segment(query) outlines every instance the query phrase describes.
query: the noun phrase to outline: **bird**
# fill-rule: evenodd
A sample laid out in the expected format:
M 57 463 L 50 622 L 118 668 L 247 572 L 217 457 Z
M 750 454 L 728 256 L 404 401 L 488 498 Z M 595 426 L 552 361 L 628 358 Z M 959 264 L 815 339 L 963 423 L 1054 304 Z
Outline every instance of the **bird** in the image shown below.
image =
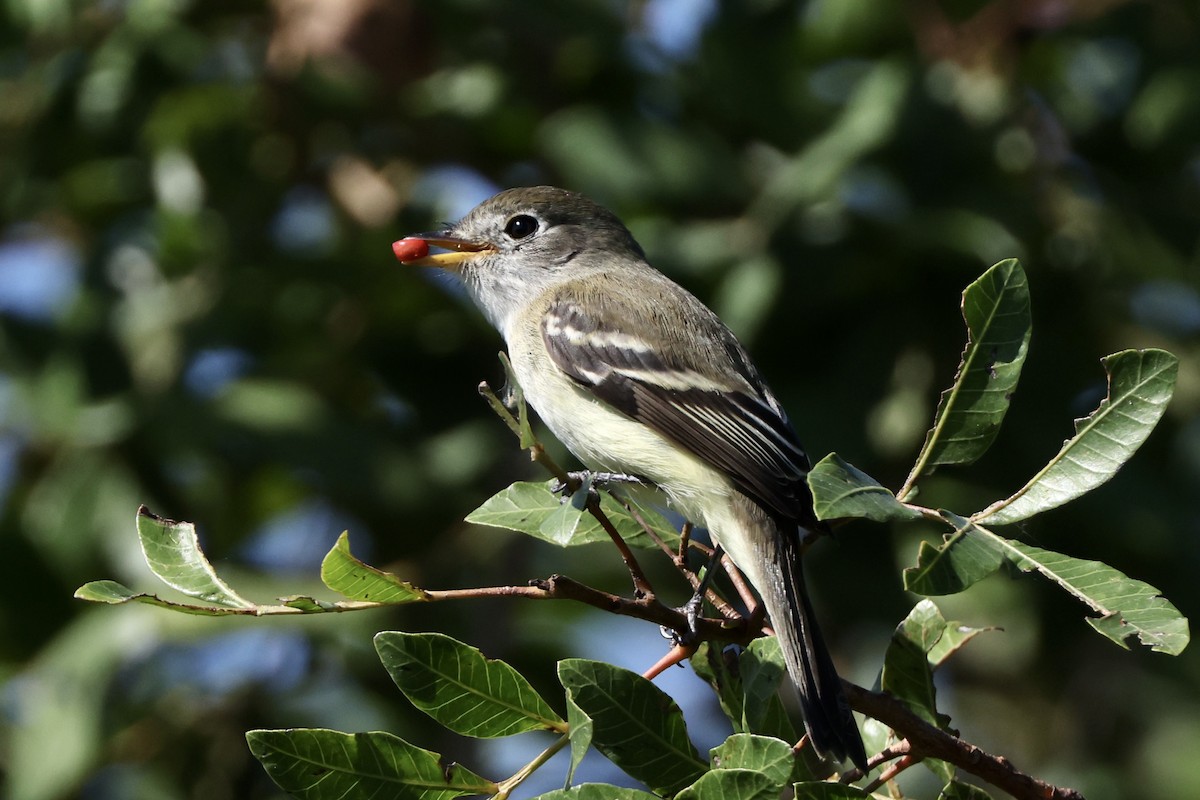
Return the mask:
M 820 529 L 806 477 L 811 464 L 786 413 L 733 332 L 699 299 L 649 264 L 642 248 L 616 214 L 581 194 L 549 185 L 502 190 L 444 230 L 407 236 L 392 246 L 405 265 L 437 267 L 458 275 L 472 300 L 504 338 L 512 368 L 526 399 L 552 433 L 590 470 L 630 475 L 658 487 L 686 519 L 705 528 L 758 592 L 780 644 L 789 676 L 796 689 L 808 739 L 818 755 L 867 767 L 863 743 L 807 593 L 801 561 L 802 537 Z M 430 245 L 447 252 L 429 254 Z

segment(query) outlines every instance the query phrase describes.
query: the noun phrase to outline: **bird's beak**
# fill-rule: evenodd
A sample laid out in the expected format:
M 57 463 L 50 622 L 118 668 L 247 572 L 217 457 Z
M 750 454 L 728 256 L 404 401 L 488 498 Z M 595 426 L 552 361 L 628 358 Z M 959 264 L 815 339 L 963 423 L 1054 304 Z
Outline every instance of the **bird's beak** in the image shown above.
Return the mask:
M 412 235 L 393 243 L 394 254 L 401 263 L 411 266 L 430 266 L 455 271 L 463 262 L 476 257 L 485 252 L 494 252 L 496 248 L 489 243 L 472 241 L 450 235 L 449 230 Z M 431 246 L 451 251 L 429 255 L 428 251 Z

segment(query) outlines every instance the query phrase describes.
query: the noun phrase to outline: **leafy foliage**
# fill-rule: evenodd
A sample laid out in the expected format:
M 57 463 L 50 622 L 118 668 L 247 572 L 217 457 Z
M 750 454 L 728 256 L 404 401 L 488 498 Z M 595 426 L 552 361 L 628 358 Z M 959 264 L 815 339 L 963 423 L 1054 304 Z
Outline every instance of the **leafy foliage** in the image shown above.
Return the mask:
M 734 658 L 705 641 L 693 650 L 692 666 L 712 687 L 735 732 L 704 761 L 696 751 L 677 703 L 645 677 L 603 662 L 574 658 L 557 663 L 568 719 L 563 720 L 515 668 L 441 633 L 383 632 L 374 637 L 379 658 L 408 701 L 441 725 L 461 735 L 490 739 L 537 731 L 557 732 L 561 738 L 525 769 L 505 781 L 491 783 L 459 767 L 441 768 L 437 755 L 385 734 L 342 735 L 331 731 L 251 731 L 251 749 L 280 786 L 299 798 L 369 797 L 383 790 L 405 797 L 450 797 L 479 792 L 505 797 L 550 755 L 569 745 L 568 785 L 590 747 L 595 748 L 629 775 L 662 797 L 767 799 L 778 797 L 795 780 L 796 797 L 865 797 L 857 787 L 819 782 L 788 743 L 796 736 L 776 694 L 785 669 L 776 639 L 756 639 Z M 953 529 L 940 547 L 922 541 L 917 566 L 904 571 L 906 588 L 931 595 L 963 591 L 1009 562 L 1021 570 L 1039 572 L 1100 613 L 1091 626 L 1123 646 L 1133 638 L 1157 651 L 1178 655 L 1188 643 L 1187 620 L 1154 588 L 1099 562 L 1076 559 L 998 536 L 980 523 L 1025 502 L 1028 514 L 1052 508 L 1107 481 L 1137 449 L 1158 421 L 1173 391 L 1175 360 L 1161 351 L 1125 352 L 1106 359 L 1112 389 L 1097 411 L 1077 425 L 1076 438 L 1020 493 L 969 518 L 902 501 L 875 480 L 831 453 L 808 476 L 817 512 L 824 519 L 864 518 L 876 522 L 940 521 Z M 970 464 L 990 444 L 1006 408 L 1029 339 L 1028 298 L 1020 265 L 1010 260 L 991 270 L 963 294 L 971 340 L 952 389 L 946 394 L 910 477 L 923 475 L 930 464 Z M 91 582 L 76 592 L 83 599 L 112 604 L 134 600 L 194 614 L 313 612 L 425 602 L 455 595 L 423 590 L 354 558 L 344 533 L 322 561 L 322 580 L 348 600 L 330 603 L 295 597 L 276 607 L 254 605 L 224 584 L 200 549 L 192 526 L 160 519 L 142 508 L 137 519 L 146 559 L 159 579 L 207 604 L 170 603 L 110 581 Z M 587 526 L 611 525 L 623 541 L 668 549 L 678 545 L 662 516 L 628 504 L 611 490 L 594 498 L 590 476 L 562 499 L 545 484 L 517 483 L 490 499 L 468 518 L 564 546 L 600 540 Z M 933 672 L 983 630 L 947 621 L 933 603 L 923 599 L 896 629 L 883 660 L 879 687 L 927 727 L 949 730 L 949 719 L 938 707 Z M 944 797 L 986 797 L 982 790 L 959 782 L 953 762 L 923 755 L 918 759 L 942 781 Z M 543 447 L 529 429 L 518 389 L 516 417 L 493 396 L 492 406 L 537 460 Z M 978 367 L 980 347 L 996 352 L 1009 347 L 1005 374 L 994 364 Z M 570 798 L 608 790 L 587 785 L 550 795 Z M 636 585 L 648 587 L 645 577 L 625 552 Z M 1081 473 L 1079 448 L 1099 453 Z M 962 420 L 983 418 L 969 435 Z M 553 578 L 534 591 L 552 592 Z M 1002 384 L 1002 399 L 986 383 Z
M 547 181 L 590 193 L 627 219 L 652 261 L 697 294 L 737 330 L 815 456 L 834 449 L 892 490 L 908 475 L 962 346 L 955 297 L 992 262 L 1019 255 L 1036 298 L 1039 324 L 1000 435 L 969 471 L 939 466 L 906 501 L 966 518 L 1025 484 L 1065 437 L 1064 420 L 1087 415 L 1105 393 L 1093 358 L 1128 347 L 1169 349 L 1180 357 L 1178 391 L 1152 438 L 1105 489 L 1009 528 L 974 520 L 1003 538 L 1105 563 L 1162 590 L 1180 610 L 1200 607 L 1187 538 L 1194 527 L 1198 444 L 1195 134 L 1200 113 L 1200 17 L 1188 2 L 875 4 L 866 2 L 648 3 L 74 3 L 13 0 L 0 7 L 0 201 L 0 557 L 6 717 L 0 794 L 26 800 L 89 796 L 278 797 L 256 761 L 230 755 L 248 724 L 428 731 L 431 749 L 503 763 L 508 745 L 458 741 L 406 704 L 380 704 L 377 654 L 367 645 L 382 614 L 327 614 L 369 606 L 315 580 L 317 565 L 348 528 L 356 556 L 423 587 L 484 586 L 562 571 L 609 590 L 623 585 L 618 559 L 465 528 L 461 516 L 514 478 L 542 478 L 481 415 L 471 389 L 480 376 L 499 383 L 494 332 L 462 309 L 453 288 L 395 268 L 386 243 L 454 218 L 496 187 Z M 962 728 L 1034 755 L 1030 770 L 1061 776 L 1087 793 L 1160 799 L 1200 794 L 1189 743 L 1200 737 L 1200 691 L 1183 658 L 1131 660 L 1055 611 L 1075 596 L 1004 579 L 1006 571 L 955 597 L 956 617 L 1005 626 L 1007 646 L 956 655 L 953 684 L 962 706 L 998 709 Z M 839 545 L 819 542 L 812 589 L 840 663 L 860 677 L 875 673 L 880 655 L 841 646 L 893 628 L 912 604 L 886 568 L 916 562 L 912 537 L 959 533 L 943 515 L 918 524 L 834 527 Z M 576 612 L 562 605 L 493 598 L 481 609 L 441 598 L 388 608 L 386 626 L 449 632 L 551 686 L 549 662 L 573 649 Z M 211 566 L 253 608 L 221 605 L 155 585 L 128 524 L 138 505 L 196 523 Z M 155 602 L 222 617 L 308 613 L 303 622 L 219 621 L 159 612 Z M 103 576 L 91 596 L 136 604 L 113 610 L 67 599 L 67 589 Z M 237 650 L 228 643 L 244 630 L 262 638 Z M 1090 689 L 1047 695 L 1046 683 Z

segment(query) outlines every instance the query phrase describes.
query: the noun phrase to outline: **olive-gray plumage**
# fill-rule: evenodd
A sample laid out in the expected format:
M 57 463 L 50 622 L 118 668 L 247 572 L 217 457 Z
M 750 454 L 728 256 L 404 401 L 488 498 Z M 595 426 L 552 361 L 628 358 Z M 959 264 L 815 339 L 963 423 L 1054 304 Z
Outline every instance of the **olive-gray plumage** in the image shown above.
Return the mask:
M 422 237 L 454 252 L 408 262 L 445 267 L 460 274 L 473 299 L 504 336 L 515 371 L 529 402 L 556 436 L 591 469 L 635 474 L 661 487 L 688 519 L 707 528 L 762 596 L 800 698 L 806 728 L 815 750 L 866 767 L 864 748 L 829 653 L 821 638 L 805 589 L 800 560 L 800 531 L 817 526 L 806 481 L 809 462 L 785 413 L 734 335 L 704 304 L 648 264 L 638 243 L 615 215 L 581 195 L 553 187 L 508 189 L 480 205 L 450 229 Z

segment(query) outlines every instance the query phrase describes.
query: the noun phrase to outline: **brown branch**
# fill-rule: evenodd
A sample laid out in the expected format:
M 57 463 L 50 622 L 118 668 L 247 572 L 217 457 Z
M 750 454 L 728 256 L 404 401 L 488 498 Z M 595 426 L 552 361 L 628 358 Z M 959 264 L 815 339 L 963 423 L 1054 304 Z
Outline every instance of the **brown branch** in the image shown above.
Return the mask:
M 1054 786 L 1020 771 L 1006 758 L 989 754 L 976 746 L 930 724 L 917 716 L 899 700 L 889 694 L 873 692 L 843 680 L 843 687 L 852 708 L 883 723 L 908 740 L 910 755 L 914 758 L 935 758 L 948 762 L 1021 800 L 1083 800 L 1083 795 L 1073 789 Z
M 580 583 L 566 576 L 556 574 L 544 579 L 536 579 L 526 586 L 497 586 L 450 590 L 426 590 L 425 594 L 430 601 L 438 601 L 492 597 L 521 597 L 538 600 L 563 600 L 579 602 L 607 612 L 650 622 L 685 635 L 690 633 L 687 617 L 682 611 L 663 604 L 652 596 L 632 599 L 609 593 Z M 696 619 L 696 642 L 717 641 L 745 644 L 760 635 L 761 631 L 744 622 L 737 623 L 706 617 Z

